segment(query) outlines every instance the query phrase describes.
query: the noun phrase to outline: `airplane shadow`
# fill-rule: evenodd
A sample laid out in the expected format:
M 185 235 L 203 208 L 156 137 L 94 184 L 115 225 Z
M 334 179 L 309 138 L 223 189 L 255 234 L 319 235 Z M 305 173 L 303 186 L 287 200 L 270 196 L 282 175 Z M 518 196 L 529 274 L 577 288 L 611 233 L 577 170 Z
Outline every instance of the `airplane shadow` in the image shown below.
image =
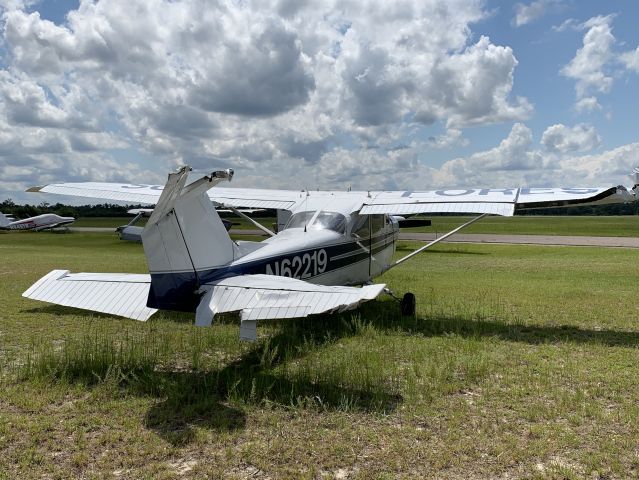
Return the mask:
M 198 429 L 221 432 L 245 429 L 248 415 L 242 405 L 257 406 L 278 405 L 288 407 L 390 413 L 404 401 L 400 394 L 385 385 L 373 385 L 358 389 L 345 386 L 337 379 L 325 379 L 321 372 L 302 373 L 279 367 L 303 358 L 340 339 L 358 335 L 355 319 L 364 324 L 368 323 L 377 329 L 427 337 L 444 336 L 452 334 L 469 338 L 487 337 L 530 344 L 539 344 L 569 342 L 583 344 L 634 347 L 639 346 L 639 332 L 589 329 L 566 325 L 527 325 L 499 320 L 437 315 L 414 317 L 401 316 L 396 301 L 379 301 L 363 305 L 358 312 L 274 322 L 276 333 L 269 338 L 256 343 L 237 358 L 216 369 L 178 369 L 171 365 L 165 367 L 155 365 L 125 373 L 117 386 L 128 393 L 154 399 L 144 418 L 144 425 L 174 446 L 187 445 L 196 439 Z M 81 365 L 82 359 L 78 359 L 77 372 L 73 379 L 86 384 L 95 384 L 106 372 L 94 372 Z M 73 311 L 64 307 L 49 306 L 33 310 L 59 313 L 58 309 Z M 65 374 L 69 374 L 73 366 L 67 364 Z M 114 365 L 105 365 L 109 370 Z
M 105 313 L 98 312 L 63 306 L 59 305 L 49 304 L 49 305 L 27 309 L 24 309 L 20 312 L 24 313 L 39 314 L 44 314 L 60 316 L 75 316 L 92 317 L 100 319 L 114 319 L 121 320 L 122 317 Z
M 531 344 L 561 343 L 566 342 L 582 344 L 593 344 L 609 346 L 639 347 L 639 331 L 629 331 L 605 329 L 593 329 L 583 328 L 572 325 L 548 325 L 513 323 L 495 319 L 473 318 L 451 315 L 437 315 L 417 317 L 404 317 L 399 314 L 396 302 L 377 302 L 375 307 L 366 304 L 361 307 L 362 317 L 367 319 L 376 328 L 398 330 L 408 334 L 417 334 L 425 336 L 444 336 L 452 334 L 470 338 L 491 337 L 507 341 L 520 342 Z
M 85 354 L 65 358 L 61 369 L 49 374 L 60 376 L 68 381 L 95 387 L 108 378 L 115 379 L 117 388 L 129 394 L 153 399 L 153 403 L 144 416 L 144 425 L 175 447 L 190 444 L 196 437 L 198 429 L 222 432 L 246 428 L 246 414 L 242 405 L 251 406 L 277 405 L 286 407 L 385 413 L 393 411 L 402 401 L 402 397 L 383 385 L 373 385 L 362 388 L 351 388 L 319 372 L 292 372 L 277 367 L 312 354 L 329 343 L 356 334 L 352 312 L 341 315 L 328 315 L 307 319 L 295 319 L 276 322 L 276 333 L 269 338 L 253 344 L 250 349 L 219 368 L 181 369 L 172 364 L 166 366 L 153 362 L 148 365 L 134 363 L 133 366 L 118 365 L 118 359 L 91 362 Z M 62 315 L 87 314 L 80 310 L 52 305 L 29 310 L 29 312 Z M 228 315 L 222 322 L 237 322 L 237 318 Z M 117 318 L 110 315 L 94 314 L 98 318 Z M 173 315 L 167 314 L 164 320 L 170 320 Z M 175 314 L 180 322 L 183 315 Z
M 59 305 L 51 304 L 44 306 L 21 310 L 22 313 L 40 314 L 44 314 L 60 316 L 79 316 L 100 319 L 108 319 L 123 320 L 123 317 L 106 313 L 92 311 Z M 193 315 L 188 313 L 165 311 L 159 311 L 151 318 L 155 320 L 164 320 L 179 323 L 193 323 Z
M 257 405 L 269 404 L 301 408 L 309 407 L 327 410 L 346 409 L 367 412 L 392 412 L 402 401 L 401 395 L 386 391 L 383 387 L 368 389 L 358 389 L 346 387 L 337 383 L 316 380 L 303 374 L 284 375 L 277 372 L 277 366 L 304 356 L 341 337 L 353 335 L 354 331 L 348 324 L 353 315 L 338 315 L 312 319 L 280 320 L 280 330 L 266 341 L 258 343 L 248 352 L 220 369 L 212 371 L 156 372 L 150 384 L 150 391 L 144 393 L 156 393 L 156 385 L 164 385 L 164 399 L 149 409 L 145 417 L 145 425 L 175 446 L 190 442 L 193 436 L 193 426 L 198 426 L 218 430 L 232 430 L 244 428 L 247 416 L 241 410 L 228 406 L 228 401 L 237 400 L 241 403 Z

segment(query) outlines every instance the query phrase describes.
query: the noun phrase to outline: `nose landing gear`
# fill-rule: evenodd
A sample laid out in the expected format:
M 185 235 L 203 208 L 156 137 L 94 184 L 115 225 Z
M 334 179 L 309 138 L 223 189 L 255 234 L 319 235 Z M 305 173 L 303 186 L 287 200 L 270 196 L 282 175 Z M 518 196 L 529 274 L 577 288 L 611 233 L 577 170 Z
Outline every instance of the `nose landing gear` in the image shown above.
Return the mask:
M 410 292 L 406 292 L 400 302 L 400 311 L 403 316 L 415 316 L 416 308 L 416 298 L 414 294 Z

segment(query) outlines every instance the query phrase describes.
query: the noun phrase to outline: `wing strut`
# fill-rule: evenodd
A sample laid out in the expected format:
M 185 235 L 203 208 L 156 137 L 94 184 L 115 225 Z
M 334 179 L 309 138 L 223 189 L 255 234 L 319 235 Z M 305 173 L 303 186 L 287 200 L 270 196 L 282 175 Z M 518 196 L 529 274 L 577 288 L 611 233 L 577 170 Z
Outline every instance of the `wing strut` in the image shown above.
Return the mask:
M 275 233 L 262 225 L 258 222 L 237 209 L 232 206 L 224 205 L 224 208 L 227 208 L 240 217 L 245 219 L 252 223 L 255 226 L 270 236 L 275 236 Z
M 485 213 L 476 217 L 471 220 L 440 237 L 430 242 L 426 245 L 414 251 L 398 260 L 390 265 L 389 269 L 398 265 L 427 249 L 451 236 L 452 235 L 490 214 Z

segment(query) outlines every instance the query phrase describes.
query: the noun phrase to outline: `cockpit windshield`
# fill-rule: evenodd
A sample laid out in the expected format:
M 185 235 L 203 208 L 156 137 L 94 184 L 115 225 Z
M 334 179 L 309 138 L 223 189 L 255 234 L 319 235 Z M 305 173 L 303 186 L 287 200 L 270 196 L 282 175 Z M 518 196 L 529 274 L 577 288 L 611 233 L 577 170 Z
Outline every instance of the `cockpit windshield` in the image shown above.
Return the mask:
M 302 228 L 308 225 L 312 219 L 316 212 L 314 211 L 308 211 L 304 212 L 299 212 L 291 216 L 284 229 L 297 228 Z
M 341 234 L 345 233 L 346 219 L 341 213 L 321 211 L 318 213 L 315 211 L 307 211 L 305 212 L 299 212 L 291 216 L 285 228 L 285 229 L 296 228 L 307 228 L 307 230 L 331 230 Z

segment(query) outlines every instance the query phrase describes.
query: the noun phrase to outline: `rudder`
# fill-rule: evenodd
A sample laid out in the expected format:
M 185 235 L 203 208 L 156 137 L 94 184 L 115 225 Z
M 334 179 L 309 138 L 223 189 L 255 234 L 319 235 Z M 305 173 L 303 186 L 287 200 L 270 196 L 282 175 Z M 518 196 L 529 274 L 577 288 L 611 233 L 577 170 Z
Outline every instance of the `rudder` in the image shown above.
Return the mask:
M 149 307 L 193 312 L 200 298 L 196 293 L 201 284 L 202 276 L 231 262 L 237 255 L 236 247 L 206 193 L 212 187 L 224 180 L 231 181 L 233 174 L 233 170 L 217 171 L 188 185 L 186 181 L 190 168 L 182 167 L 178 172 L 170 174 L 168 180 L 153 212 L 142 233 L 142 240 L 151 278 L 151 287 L 147 304 Z

